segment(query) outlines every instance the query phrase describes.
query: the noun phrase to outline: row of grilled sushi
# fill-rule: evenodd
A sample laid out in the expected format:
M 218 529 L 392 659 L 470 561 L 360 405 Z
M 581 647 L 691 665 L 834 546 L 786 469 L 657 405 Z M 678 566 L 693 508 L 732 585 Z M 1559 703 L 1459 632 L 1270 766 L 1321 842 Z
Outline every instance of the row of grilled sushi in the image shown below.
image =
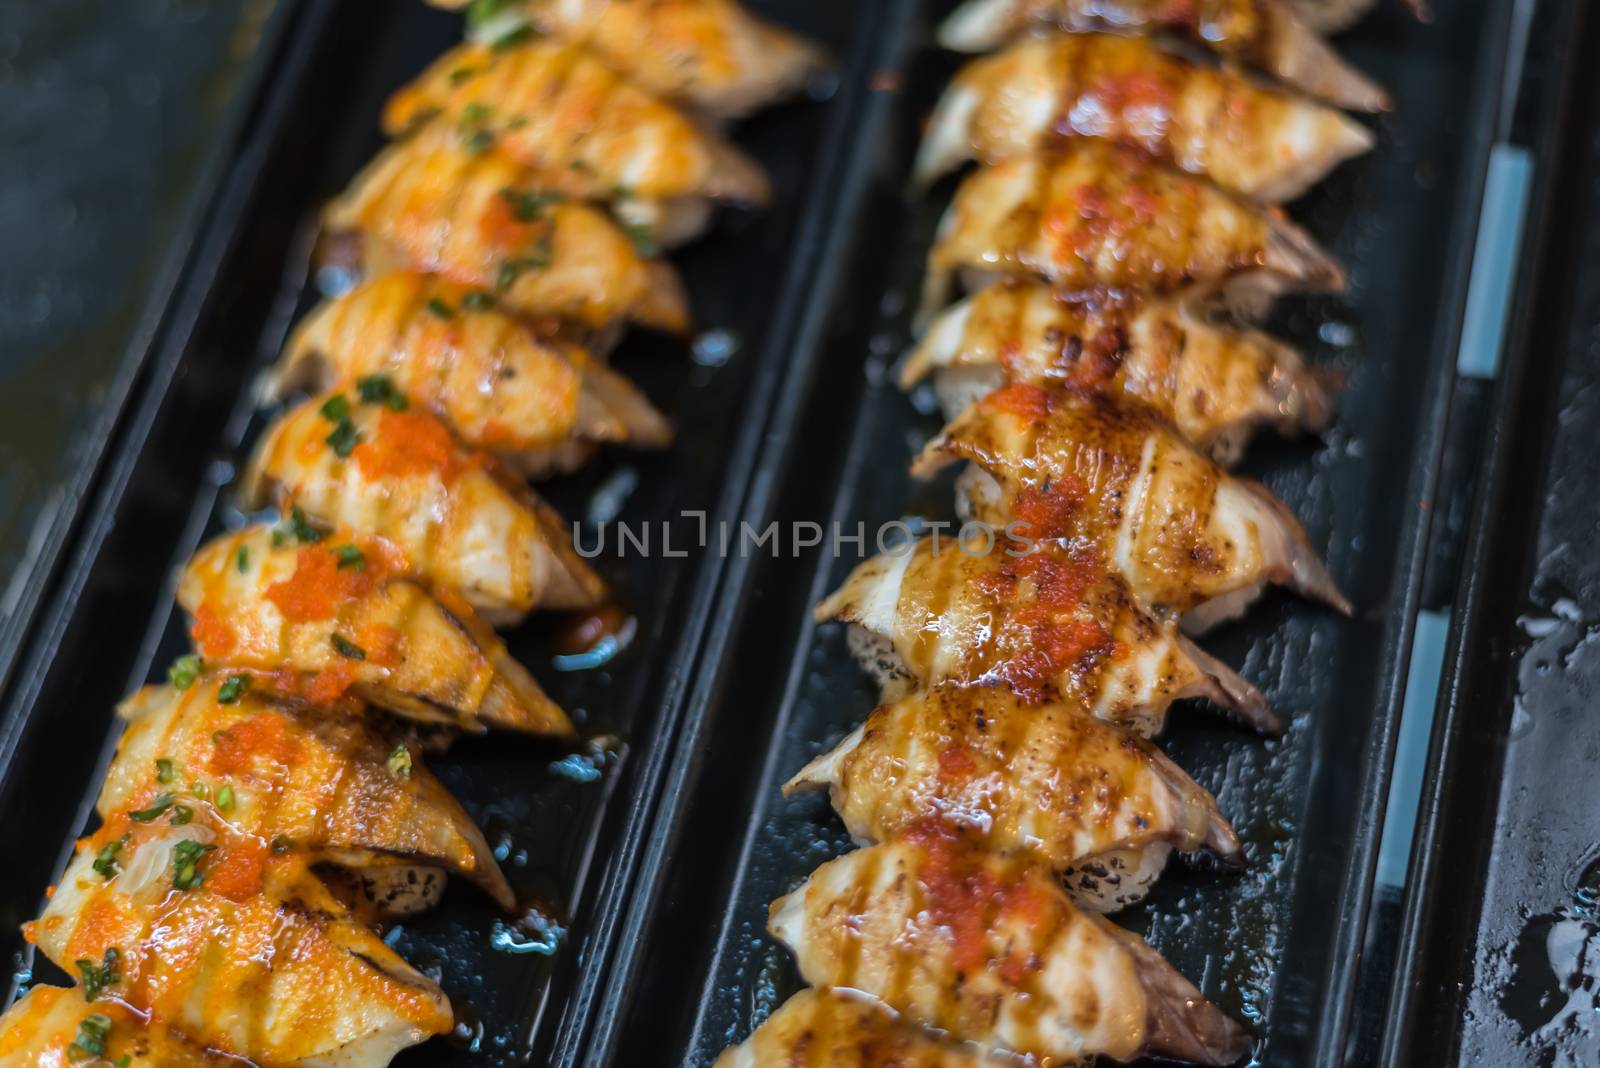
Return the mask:
M 659 448 L 673 436 L 667 421 L 604 358 L 626 322 L 681 333 L 691 322 L 682 285 L 658 249 L 693 236 L 716 201 L 764 202 L 768 180 L 713 124 L 790 94 L 820 62 L 818 50 L 725 1 L 477 0 L 468 11 L 469 39 L 392 97 L 383 120 L 394 141 L 324 213 L 326 256 L 359 270 L 360 284 L 320 305 L 297 329 L 266 382 L 265 399 L 292 403 L 265 433 L 242 480 L 243 507 L 272 509 L 279 518 L 217 537 L 183 568 L 176 595 L 192 623 L 193 652 L 118 708 L 127 724 L 96 805 L 101 826 L 82 842 L 27 938 L 80 985 L 34 988 L 3 1016 L 0 1065 L 194 1065 L 232 1057 L 262 1066 L 375 1066 L 454 1024 L 445 991 L 389 948 L 383 927 L 435 904 L 451 874 L 470 881 L 508 910 L 514 895 L 483 835 L 422 761 L 454 731 L 502 730 L 571 740 L 575 726 L 493 632 L 533 611 L 593 609 L 609 594 L 572 544 L 566 523 L 528 487 L 525 479 L 578 466 L 603 442 Z
M 959 463 L 958 512 L 986 537 L 922 541 L 861 564 L 815 614 L 848 624 L 851 650 L 880 683 L 882 704 L 851 734 L 798 772 L 784 790 L 825 789 L 858 849 L 824 865 L 770 908 L 769 932 L 792 952 L 807 984 L 718 1066 L 1063 1064 L 1153 1056 L 1222 1066 L 1243 1057 L 1253 1038 L 1141 940 L 1104 917 L 1144 896 L 1176 850 L 1243 865 L 1243 849 L 1212 796 L 1151 743 L 1176 699 L 1205 698 L 1266 733 L 1280 728 L 1262 693 L 1191 640 L 1278 583 L 1347 613 L 1350 609 L 1293 515 L 1266 487 L 1228 473 L 1255 428 L 1314 432 L 1332 413 L 1329 386 L 1289 345 L 1248 324 L 1276 293 L 1341 289 L 1341 268 L 1278 208 L 1374 141 L 1369 131 L 1335 106 L 1376 111 L 1390 106 L 1382 90 L 1344 62 L 1281 0 L 968 0 L 941 27 L 940 42 L 963 51 L 995 50 L 966 64 L 934 109 L 914 171 L 922 187 L 971 160 L 980 167 L 961 181 L 929 253 L 919 338 L 900 366 L 906 389 L 930 378 L 949 422 L 912 463 L 920 478 Z

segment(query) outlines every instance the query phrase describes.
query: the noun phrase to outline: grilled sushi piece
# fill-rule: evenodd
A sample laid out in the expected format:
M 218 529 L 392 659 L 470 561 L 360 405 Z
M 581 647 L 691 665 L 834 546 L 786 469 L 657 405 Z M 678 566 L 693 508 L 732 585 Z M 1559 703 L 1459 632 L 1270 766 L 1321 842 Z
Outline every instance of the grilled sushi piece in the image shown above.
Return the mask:
M 932 116 L 913 173 L 918 181 L 927 183 L 974 157 L 985 164 L 1020 158 L 1068 138 L 1104 139 L 1139 151 L 1248 197 L 1276 203 L 1297 198 L 1344 160 L 1368 151 L 1375 141 L 1370 131 L 1338 110 L 1256 85 L 1236 73 L 1190 64 L 1146 39 L 1099 34 L 1061 34 L 1020 41 L 999 54 L 974 60 L 951 83 Z
M 489 456 L 464 449 L 437 418 L 393 395 L 369 403 L 357 394 L 331 393 L 310 400 L 279 418 L 263 437 L 241 484 L 241 496 L 247 509 L 273 503 L 304 512 L 291 526 L 317 539 L 318 531 L 308 526 L 304 516 L 394 545 L 410 568 L 436 589 L 458 594 L 491 623 L 515 622 L 533 608 L 573 609 L 597 606 L 605 594 L 604 585 L 573 548 L 562 518 L 529 490 L 496 476 Z
M 148 1024 L 142 1016 L 115 1000 L 92 1000 L 78 989 L 36 985 L 0 1016 L 0 1068 L 63 1068 L 68 1064 L 124 1065 L 128 1068 L 222 1068 L 237 1061 L 209 1054 L 161 1024 Z
M 356 264 L 367 277 L 402 269 L 433 272 L 494 295 L 504 308 L 522 316 L 568 319 L 597 332 L 626 320 L 670 332 L 687 332 L 690 320 L 683 283 L 670 264 L 646 257 L 655 250 L 647 239 L 637 243 L 603 212 L 563 193 L 561 181 L 494 153 L 468 151 L 451 130 L 440 127 L 385 148 L 324 211 L 323 224 L 333 244 L 353 253 Z
M 569 739 L 576 734 L 570 721 L 467 604 L 456 599 L 449 607 L 409 573 L 401 554 L 380 541 L 333 534 L 309 545 L 292 545 L 282 532 L 259 526 L 219 537 L 202 548 L 182 571 L 176 596 L 194 623 L 191 635 L 207 665 L 246 668 L 277 693 L 319 704 L 336 702 L 347 693 L 414 720 L 479 732 L 489 727 Z
M 984 473 L 963 487 L 967 504 L 975 518 L 1001 526 L 1021 519 L 1037 539 L 1064 538 L 1098 546 L 1140 602 L 1164 613 L 1186 614 L 1186 626 L 1197 631 L 1241 613 L 1269 583 L 1282 584 L 1348 614 L 1350 608 L 1290 510 L 1260 483 L 1231 476 L 1196 451 L 1146 408 L 1034 385 L 1018 384 L 1002 388 L 968 409 L 927 445 L 912 470 L 923 478 L 958 460 L 968 460 Z
M 1084 298 L 1037 283 L 1002 283 L 988 287 L 939 314 L 904 364 L 899 381 L 905 389 L 934 372 L 942 407 L 952 419 L 972 403 L 1008 382 L 1058 383 L 1075 390 L 1121 396 L 1149 405 L 1167 419 L 1186 439 L 1224 464 L 1236 462 L 1257 425 L 1269 425 L 1286 434 L 1323 429 L 1334 409 L 1327 386 L 1292 347 L 1260 331 L 1224 326 L 1205 315 L 1198 300 L 1139 296 Z
M 444 54 L 415 81 L 391 96 L 382 119 L 387 134 L 402 135 L 437 117 L 474 150 L 492 150 L 526 165 L 564 178 L 563 188 L 588 200 L 615 201 L 619 212 L 655 204 L 653 231 L 670 244 L 694 235 L 706 220 L 706 200 L 758 205 L 770 200 L 770 182 L 758 164 L 715 134 L 621 76 L 583 47 L 556 39 L 540 39 L 506 48 L 467 42 Z M 651 226 L 650 218 L 635 216 L 630 221 Z
M 997 48 L 1030 28 L 1051 27 L 1070 32 L 1146 33 L 1171 30 L 1227 59 L 1256 68 L 1296 88 L 1339 106 L 1362 111 L 1386 111 L 1392 104 L 1383 89 L 1349 64 L 1301 19 L 1288 0 L 1205 0 L 1192 4 L 1175 4 L 1162 0 L 968 0 L 940 25 L 939 40 L 944 47 L 963 52 L 982 52 Z
M 1065 290 L 1133 289 L 1169 291 L 1191 284 L 1226 285 L 1231 293 L 1262 299 L 1287 291 L 1339 292 L 1344 286 L 1344 273 L 1307 233 L 1275 214 L 1205 183 L 1101 142 L 1078 140 L 1054 152 L 985 167 L 964 180 L 942 222 L 929 256 L 922 309 L 925 317 L 947 305 L 956 272 L 966 272 L 972 289 L 996 276 L 1041 279 Z
M 448 792 L 407 748 L 381 733 L 357 711 L 332 717 L 307 706 L 277 702 L 260 696 L 253 677 L 215 671 L 180 690 L 170 685 L 145 687 L 123 702 L 118 711 L 128 723 L 96 805 L 108 829 L 96 837 L 110 842 L 131 824 L 126 813 L 143 812 L 147 822 L 187 825 L 198 811 L 206 822 L 223 823 L 241 854 L 240 869 L 259 863 L 269 851 L 292 851 L 355 870 L 396 864 L 440 869 L 477 883 L 505 909 L 514 906 L 513 894 L 480 831 Z
M 793 995 L 743 1043 L 724 1052 L 712 1068 L 941 1068 L 1016 1068 L 1014 1059 L 986 1056 L 974 1047 L 941 1041 L 920 1028 L 902 1021 L 880 1004 L 846 991 L 805 989 Z
M 1095 552 L 1032 539 L 1020 531 L 997 534 L 992 552 L 964 552 L 951 540 L 922 539 L 911 551 L 883 555 L 864 562 L 814 611 L 817 621 L 834 619 L 853 625 L 849 642 L 864 667 L 881 681 L 884 701 L 895 701 L 916 687 L 948 682 L 1008 687 L 1027 703 L 1068 702 L 1097 717 L 1149 735 L 1160 730 L 1170 703 L 1183 698 L 1206 697 L 1264 731 L 1280 729 L 1263 696 L 1242 677 L 1135 604 L 1122 579 L 1109 572 Z
M 145 1017 L 182 1033 L 198 1045 L 259 1064 L 381 1068 L 403 1049 L 450 1030 L 454 1017 L 439 985 L 408 965 L 370 928 L 356 921 L 294 853 L 276 855 L 260 843 L 201 817 L 179 827 L 165 819 L 128 823 L 125 838 L 90 838 L 69 866 L 42 916 L 27 928 L 28 935 L 56 965 L 72 971 L 75 961 L 115 963 L 116 978 L 104 990 Z M 109 862 L 99 859 L 114 845 Z
M 734 0 L 515 0 L 499 6 L 491 18 L 469 21 L 469 38 L 486 43 L 501 41 L 527 27 L 583 45 L 640 86 L 713 118 L 741 117 L 797 92 L 810 75 L 827 64 L 823 51 L 792 33 L 756 18 Z M 465 7 L 468 0 L 432 0 L 438 7 Z
M 1204 848 L 1233 864 L 1244 861 L 1239 844 L 1212 797 L 1152 744 L 1063 702 L 1029 706 L 1004 687 L 945 685 L 876 708 L 866 722 L 830 752 L 816 758 L 784 786 L 785 794 L 804 788 L 826 788 L 847 829 L 858 842 L 886 842 L 933 821 L 963 830 L 985 848 L 1006 853 L 1029 853 L 1066 877 L 1068 889 L 1078 905 L 1104 913 L 1142 899 L 1174 851 L 1194 852 Z
M 499 310 L 492 295 L 430 275 L 402 272 L 371 280 L 314 310 L 297 328 L 269 381 L 267 395 L 281 399 L 303 388 L 319 392 L 353 385 L 371 392 L 391 386 L 442 417 L 466 444 L 492 452 L 509 467 L 529 476 L 570 469 L 585 460 L 596 443 L 619 443 L 645 448 L 663 447 L 672 441 L 671 426 L 638 390 L 579 345 L 553 337 L 542 337 L 522 320 Z
M 1049 873 L 1026 860 L 979 851 L 943 828 L 931 827 L 886 844 L 857 851 L 823 865 L 798 890 L 772 903 L 768 929 L 795 954 L 801 975 L 812 985 L 846 987 L 878 999 L 907 1019 L 993 1051 L 1005 1051 L 1051 1063 L 1074 1063 L 1099 1054 L 1122 1060 L 1148 1055 L 1211 1065 L 1230 1065 L 1249 1047 L 1250 1035 L 1208 1001 L 1141 939 L 1075 907 Z

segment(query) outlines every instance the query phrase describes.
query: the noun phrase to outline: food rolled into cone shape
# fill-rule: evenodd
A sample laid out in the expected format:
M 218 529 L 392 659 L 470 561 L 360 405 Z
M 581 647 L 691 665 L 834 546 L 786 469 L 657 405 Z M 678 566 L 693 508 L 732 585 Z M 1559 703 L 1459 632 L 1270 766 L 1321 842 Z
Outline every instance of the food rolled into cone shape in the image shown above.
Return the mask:
M 441 126 L 385 148 L 324 211 L 324 226 L 335 248 L 353 241 L 354 262 L 367 277 L 402 269 L 436 273 L 493 295 L 505 309 L 526 317 L 567 319 L 599 333 L 627 321 L 679 334 L 688 330 L 690 319 L 683 283 L 669 263 L 647 257 L 655 248 L 647 236 L 635 241 L 598 208 L 580 202 L 565 192 L 561 181 L 492 152 L 473 152 L 461 145 L 455 132 Z
M 208 807 L 180 826 L 164 815 L 144 823 L 123 818 L 127 828 L 87 839 L 65 873 L 41 918 L 28 926 L 27 934 L 52 962 L 70 972 L 78 961 L 115 963 L 115 978 L 104 991 L 159 1024 L 180 1031 L 198 1045 L 260 1064 L 382 1067 L 401 1050 L 450 1030 L 454 1016 L 440 987 L 401 959 L 371 928 L 357 921 L 308 868 L 306 858 L 293 851 L 278 854 L 252 836 L 235 832 Z
M 794 94 L 827 60 L 822 51 L 802 38 L 753 16 L 738 0 L 648 0 L 617 3 L 612 0 L 515 0 L 498 6 L 489 18 L 469 19 L 468 34 L 475 41 L 492 44 L 519 37 L 528 28 L 586 46 L 612 67 L 649 91 L 680 102 L 699 113 L 718 118 L 740 117 Z M 432 0 L 438 7 L 464 8 L 469 0 Z
M 82 988 L 73 989 L 51 986 L 34 986 L 0 1016 L 0 1068 L 63 1068 L 71 1064 L 125 1065 L 129 1068 L 222 1068 L 239 1062 L 207 1053 L 164 1025 L 147 1023 L 143 1017 L 114 999 L 87 998 Z
M 1076 141 L 1052 152 L 984 167 L 965 179 L 939 228 L 937 239 L 929 254 L 922 309 L 925 317 L 946 306 L 957 272 L 966 274 L 971 288 L 998 277 L 1043 280 L 1065 290 L 1132 289 L 1167 292 L 1193 284 L 1226 285 L 1231 296 L 1258 301 L 1288 291 L 1338 291 L 1345 285 L 1342 270 L 1305 232 L 1276 215 L 1214 187 L 1098 141 Z
M 283 530 L 257 526 L 215 539 L 196 554 L 181 574 L 177 598 L 195 624 L 190 633 L 205 664 L 249 669 L 276 693 L 325 705 L 350 694 L 411 719 L 478 732 L 490 727 L 565 738 L 576 735 L 570 721 L 466 603 L 446 595 L 449 607 L 409 573 L 400 553 L 377 539 L 342 537 L 337 533 L 301 546 Z
M 373 392 L 393 388 L 443 418 L 466 444 L 490 451 L 515 470 L 531 476 L 575 467 L 601 442 L 656 449 L 670 443 L 673 432 L 663 416 L 630 383 L 574 342 L 541 336 L 522 320 L 501 311 L 493 295 L 434 276 L 407 272 L 378 277 L 315 309 L 297 328 L 267 385 L 269 395 L 281 399 L 303 388 L 320 392 L 339 387 Z
M 990 552 L 964 551 L 954 539 L 923 539 L 913 550 L 875 557 L 857 567 L 842 586 L 815 609 L 818 621 L 835 619 L 855 625 L 850 640 L 863 665 L 882 681 L 885 701 L 897 700 L 914 687 L 950 682 L 1009 687 L 1027 702 L 1067 701 L 1096 716 L 1148 735 L 1158 731 L 1173 700 L 1204 696 L 1266 732 L 1279 728 L 1262 695 L 1240 676 L 1184 638 L 1172 623 L 1160 621 L 1141 609 L 1096 553 L 1021 537 L 1017 538 L 1000 532 Z
M 1323 429 L 1334 408 L 1327 386 L 1292 347 L 1262 332 L 1217 324 L 1203 313 L 1201 295 L 1167 299 L 1133 295 L 1077 297 L 1035 282 L 993 284 L 938 315 L 901 369 L 901 385 L 907 389 L 932 372 L 946 416 L 953 418 L 994 389 L 1012 382 L 1037 382 L 1130 399 L 1156 409 L 1190 442 L 1224 464 L 1237 461 L 1256 427 L 1266 425 L 1288 434 Z
M 723 1052 L 712 1068 L 945 1068 L 1016 1068 L 1014 1059 L 986 1056 L 971 1046 L 942 1041 L 920 1028 L 902 1021 L 882 1005 L 847 991 L 805 989 L 793 995 L 744 1042 Z
M 320 541 L 333 526 L 360 536 L 381 539 L 397 549 L 407 566 L 436 589 L 459 595 L 491 623 L 513 622 L 533 609 L 576 609 L 596 606 L 604 598 L 604 585 L 572 547 L 569 528 L 553 510 L 525 488 L 495 474 L 489 456 L 463 448 L 438 419 L 394 394 L 368 401 L 357 394 L 338 392 L 317 397 L 283 415 L 263 436 L 240 489 L 247 508 L 275 502 L 291 515 L 287 528 L 301 540 Z
M 1201 0 L 1197 3 L 1172 3 L 1168 0 L 968 0 L 940 25 L 939 44 L 956 51 L 979 52 L 995 49 L 1032 28 L 1049 27 L 1076 33 L 1099 31 L 1129 33 L 1173 31 L 1221 56 L 1271 75 L 1290 86 L 1342 107 L 1363 111 L 1387 110 L 1392 104 L 1383 89 L 1347 62 L 1298 16 L 1289 0 Z
M 466 42 L 441 56 L 420 77 L 390 98 L 382 119 L 386 133 L 399 137 L 434 119 L 452 129 L 469 149 L 496 153 L 558 178 L 563 190 L 588 200 L 614 203 L 614 210 L 671 244 L 693 235 L 706 220 L 709 200 L 761 205 L 771 197 L 770 183 L 759 165 L 714 133 L 625 79 L 581 46 L 555 39 L 539 39 L 504 48 Z M 643 201 L 656 216 L 629 216 Z
M 144 824 L 182 826 L 194 821 L 224 823 L 241 885 L 273 853 L 294 852 L 356 870 L 399 862 L 440 869 L 477 883 L 505 909 L 514 905 L 511 891 L 479 828 L 408 747 L 385 735 L 356 708 L 341 714 L 264 698 L 253 676 L 219 672 L 200 677 L 182 690 L 170 685 L 145 687 L 123 702 L 118 713 L 129 722 L 96 805 L 105 823 L 94 839 L 97 849 Z
M 926 183 L 972 159 L 991 164 L 1024 157 L 1068 139 L 1091 138 L 1112 142 L 1211 181 L 1242 196 L 1274 203 L 1297 198 L 1344 160 L 1368 151 L 1375 141 L 1370 131 L 1341 112 L 1294 95 L 1261 87 L 1239 74 L 1189 63 L 1146 39 L 1099 34 L 1060 34 L 1020 41 L 998 54 L 971 61 L 949 86 L 931 118 L 915 168 L 915 178 Z
M 802 976 L 812 985 L 845 987 L 878 999 L 906 1019 L 980 1046 L 1060 1064 L 1102 1054 L 1122 1061 L 1148 1055 L 1211 1065 L 1230 1065 L 1249 1047 L 1250 1035 L 1207 1000 L 1141 939 L 1074 905 L 1049 872 L 1027 861 L 977 850 L 946 829 L 931 827 L 888 844 L 862 849 L 823 865 L 799 889 L 772 904 L 768 929 L 794 953 Z
M 1162 870 L 1171 851 L 1192 852 L 1205 848 L 1229 862 L 1242 862 L 1239 844 L 1212 797 L 1154 745 L 1063 702 L 1028 706 L 1005 687 L 944 685 L 883 705 L 833 750 L 813 760 L 785 786 L 785 793 L 804 788 L 828 788 L 834 806 L 855 840 L 887 842 L 932 821 L 962 830 L 988 850 L 1032 855 L 1067 878 L 1067 888 L 1079 905 L 1103 912 L 1140 900 Z
M 924 478 L 956 460 L 971 461 L 982 473 L 965 485 L 966 500 L 974 518 L 1001 526 L 1021 519 L 1034 539 L 1066 539 L 1096 547 L 1141 603 L 1164 613 L 1185 614 L 1190 629 L 1201 629 L 1241 613 L 1268 584 L 1282 584 L 1348 614 L 1351 609 L 1291 511 L 1262 484 L 1230 475 L 1194 449 L 1147 409 L 1036 385 L 1018 384 L 1002 388 L 969 408 L 928 444 L 912 469 Z

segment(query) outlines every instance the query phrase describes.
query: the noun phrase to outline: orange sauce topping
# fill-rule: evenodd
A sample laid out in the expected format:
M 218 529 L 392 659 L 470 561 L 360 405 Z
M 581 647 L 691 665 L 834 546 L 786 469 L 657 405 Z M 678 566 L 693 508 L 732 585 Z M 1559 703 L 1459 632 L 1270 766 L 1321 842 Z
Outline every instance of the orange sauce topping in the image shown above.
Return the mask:
M 262 713 L 243 720 L 216 734 L 209 763 L 213 772 L 219 775 L 248 775 L 261 763 L 285 767 L 292 766 L 299 756 L 299 745 L 289 734 L 283 718 L 273 713 Z
M 461 469 L 462 461 L 454 439 L 439 420 L 423 411 L 409 409 L 401 412 L 385 410 L 379 414 L 373 439 L 361 442 L 352 453 L 365 476 L 375 481 L 390 477 L 401 478 L 437 474 L 448 483 Z
M 217 850 L 204 864 L 206 889 L 233 901 L 240 902 L 261 892 L 264 881 L 264 873 L 269 854 L 267 846 L 254 836 L 238 836 Z
M 988 394 L 983 403 L 991 409 L 1001 411 L 1028 420 L 1038 420 L 1048 416 L 1053 409 L 1053 399 L 1049 391 L 1037 385 L 1022 383 L 1013 383 Z
M 306 622 L 333 618 L 341 603 L 367 595 L 384 578 L 382 562 L 375 554 L 365 554 L 362 566 L 340 567 L 337 550 L 322 543 L 298 549 L 295 573 L 291 577 L 268 588 L 263 596 L 277 606 L 288 622 Z
M 989 871 L 971 848 L 965 846 L 960 834 L 941 822 L 928 820 L 909 830 L 905 838 L 922 849 L 924 856 L 918 872 L 928 914 L 935 924 L 950 933 L 953 965 L 963 973 L 974 973 L 994 964 L 1004 980 L 1019 984 L 1037 965 L 1018 953 L 996 962 L 989 953 L 989 934 L 1003 919 L 1017 918 L 1036 926 L 1049 904 L 1041 892 L 1025 880 L 1001 880 Z
M 202 602 L 194 612 L 194 622 L 191 628 L 191 636 L 202 655 L 208 657 L 224 657 L 234 651 L 237 645 L 237 635 L 231 624 L 212 609 L 209 604 Z
M 1008 558 L 998 570 L 978 576 L 976 586 L 999 604 L 1010 604 L 1009 625 L 1020 631 L 1023 639 L 995 666 L 995 674 L 1012 688 L 1022 700 L 1036 704 L 1049 698 L 1051 681 L 1092 655 L 1116 655 L 1112 636 L 1099 621 L 1079 614 L 1086 592 L 1103 577 L 1096 553 L 1082 549 L 1067 553 L 1036 551 L 1017 558 Z M 1026 582 L 1032 586 L 1032 599 L 1019 599 L 1018 590 Z

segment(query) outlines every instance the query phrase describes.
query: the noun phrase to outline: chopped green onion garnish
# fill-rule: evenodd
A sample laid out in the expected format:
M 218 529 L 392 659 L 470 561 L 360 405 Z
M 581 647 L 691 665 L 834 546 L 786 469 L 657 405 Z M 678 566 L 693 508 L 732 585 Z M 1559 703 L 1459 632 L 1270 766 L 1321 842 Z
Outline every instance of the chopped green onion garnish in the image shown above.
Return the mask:
M 251 681 L 249 675 L 232 675 L 218 688 L 217 699 L 220 704 L 236 704 L 248 689 Z
M 158 758 L 155 762 L 157 770 L 157 779 L 159 783 L 164 784 L 171 782 L 175 774 L 175 766 L 172 760 L 165 758 Z
M 93 1002 L 105 988 L 116 984 L 121 980 L 120 969 L 120 951 L 116 946 L 106 948 L 102 963 L 97 965 L 94 961 L 87 959 L 76 960 L 75 964 L 80 972 L 86 1001 Z
M 242 574 L 247 572 L 249 563 L 249 552 L 247 547 L 242 546 L 237 550 L 236 561 L 237 571 Z
M 387 765 L 390 773 L 399 778 L 409 778 L 412 770 L 412 759 L 408 749 L 403 744 L 396 747 L 389 755 L 387 759 Z
M 235 806 L 235 795 L 231 785 L 224 784 L 217 791 L 215 797 L 215 805 L 222 813 L 231 812 Z
M 123 835 L 120 839 L 106 844 L 99 850 L 93 863 L 93 870 L 105 880 L 109 881 L 121 872 L 121 868 L 116 858 L 121 850 L 129 841 L 129 835 Z
M 403 411 L 409 406 L 406 397 L 394 384 L 391 378 L 384 374 L 374 374 L 357 379 L 357 387 L 363 403 L 381 404 L 393 411 Z
M 77 1036 L 67 1051 L 68 1059 L 74 1061 L 103 1057 L 106 1051 L 113 1021 L 105 1015 L 96 1013 L 88 1016 L 80 1023 Z
M 199 861 L 208 853 L 215 850 L 215 846 L 201 843 L 193 840 L 185 840 L 176 844 L 173 849 L 173 888 L 185 891 L 195 889 L 203 883 L 204 875 L 198 868 Z
M 341 459 L 349 457 L 355 448 L 362 440 L 360 433 L 352 422 L 347 418 L 338 423 L 334 430 L 325 438 L 326 442 Z
M 173 794 L 164 792 L 157 797 L 148 808 L 128 813 L 129 817 L 135 821 L 145 823 L 151 822 L 162 815 L 175 804 L 176 799 Z
M 334 550 L 337 560 L 337 568 L 341 570 L 353 568 L 359 570 L 365 569 L 365 556 L 360 548 L 352 544 L 348 544 L 339 547 Z
M 349 400 L 343 393 L 330 396 L 323 404 L 320 409 L 322 416 L 332 422 L 340 422 L 348 418 L 350 409 Z
M 171 824 L 179 826 L 192 822 L 194 815 L 193 809 L 186 805 L 178 804 L 172 808 Z
M 181 691 L 187 689 L 203 671 L 203 661 L 197 654 L 186 654 L 177 658 L 168 669 L 168 679 L 172 686 Z
M 355 660 L 365 660 L 366 656 L 365 650 L 336 633 L 331 636 L 332 645 L 341 656 Z
M 496 305 L 496 300 L 491 294 L 476 290 L 466 294 L 463 298 L 462 305 L 465 310 L 476 312 L 483 312 L 491 309 Z
M 449 320 L 453 318 L 455 313 L 448 303 L 438 296 L 432 298 L 427 302 L 426 306 L 431 313 L 442 320 Z

